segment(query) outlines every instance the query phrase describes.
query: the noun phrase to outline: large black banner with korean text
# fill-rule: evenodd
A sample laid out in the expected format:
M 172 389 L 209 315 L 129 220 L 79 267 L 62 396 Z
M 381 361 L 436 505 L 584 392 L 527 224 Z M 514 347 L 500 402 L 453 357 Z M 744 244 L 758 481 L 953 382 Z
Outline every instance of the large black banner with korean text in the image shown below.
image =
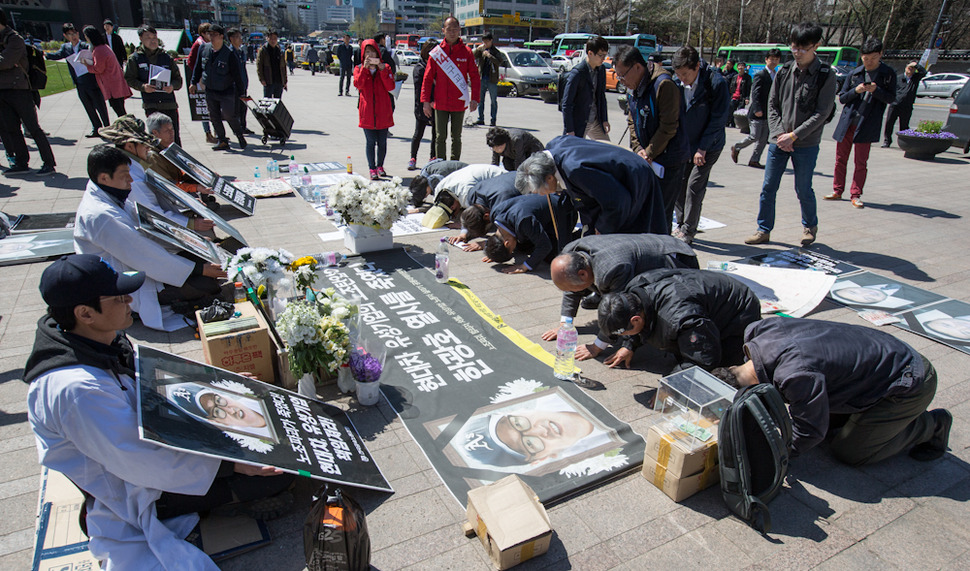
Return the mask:
M 238 374 L 145 346 L 136 346 L 136 363 L 138 386 L 140 438 L 166 447 L 202 455 L 260 466 L 269 465 L 294 473 L 339 484 L 391 492 L 392 490 L 345 412 L 335 407 Z
M 344 266 L 322 269 L 323 287 L 332 287 L 345 297 L 360 299 L 362 334 L 372 343 L 380 340 L 387 353 L 381 381 L 383 393 L 456 499 L 464 506 L 468 490 L 516 473 L 528 483 L 543 502 L 563 498 L 639 466 L 643 461 L 644 441 L 572 382 L 559 381 L 553 376 L 551 355 L 513 330 L 474 296 L 468 287 L 453 280 L 448 284 L 437 283 L 432 272 L 409 258 L 402 249 L 349 258 Z

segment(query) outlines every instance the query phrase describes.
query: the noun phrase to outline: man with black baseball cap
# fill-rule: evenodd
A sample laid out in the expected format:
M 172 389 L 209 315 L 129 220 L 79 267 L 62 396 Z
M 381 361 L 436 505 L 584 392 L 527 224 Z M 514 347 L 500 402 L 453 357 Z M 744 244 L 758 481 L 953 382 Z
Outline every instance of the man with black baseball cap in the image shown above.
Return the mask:
M 90 552 L 113 569 L 149 569 L 172 568 L 218 570 L 205 553 L 183 540 L 198 522 L 197 513 L 239 499 L 241 511 L 266 516 L 265 510 L 293 498 L 285 489 L 293 478 L 274 469 L 241 465 L 164 448 L 139 439 L 133 347 L 122 331 L 132 324 L 129 294 L 140 288 L 147 277 L 141 272 L 117 272 L 99 256 L 81 254 L 62 257 L 43 272 L 39 286 L 43 299 L 49 305 L 47 314 L 39 320 L 34 346 L 25 366 L 24 380 L 29 383 L 28 415 L 37 444 L 40 463 L 67 476 L 86 494 L 80 522 L 90 538 Z M 254 476 L 271 476 L 254 483 Z

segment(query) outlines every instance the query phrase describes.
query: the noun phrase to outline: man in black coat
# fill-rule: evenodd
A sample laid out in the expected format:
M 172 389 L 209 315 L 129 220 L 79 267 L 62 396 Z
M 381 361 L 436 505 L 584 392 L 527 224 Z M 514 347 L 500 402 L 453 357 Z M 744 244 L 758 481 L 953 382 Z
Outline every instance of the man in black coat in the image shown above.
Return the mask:
M 585 57 L 567 73 L 560 95 L 564 126 L 564 134 L 597 140 L 609 140 L 608 134 L 610 129 L 605 91 L 606 73 L 602 64 L 608 54 L 609 44 L 605 39 L 599 36 L 592 36 L 587 42 L 585 48 Z M 588 122 L 591 113 L 597 120 Z
M 913 61 L 906 65 L 905 72 L 897 75 L 897 86 L 895 99 L 888 109 L 882 148 L 891 147 L 893 130 L 898 119 L 900 131 L 908 130 L 918 87 L 921 81 L 927 74 L 927 70 L 917 62 Z
M 76 88 L 78 97 L 92 125 L 92 131 L 85 136 L 89 138 L 99 138 L 98 129 L 110 125 L 106 104 L 102 93 L 93 73 L 89 72 L 86 66 L 82 64 L 75 65 L 69 62 L 67 66 Z M 90 46 L 85 42 L 80 41 L 78 32 L 72 23 L 65 23 L 62 27 L 62 33 L 65 41 L 56 52 L 44 54 L 48 60 L 61 60 L 69 57 L 77 53 L 81 50 L 91 50 Z
M 532 194 L 511 198 L 496 205 L 492 212 L 492 218 L 497 230 L 485 243 L 483 263 L 503 263 L 513 258 L 515 251 L 529 256 L 523 263 L 506 267 L 502 271 L 507 274 L 522 273 L 534 270 L 539 264 L 551 260 L 567 244 L 573 239 L 576 216 L 565 194 L 550 200 L 544 196 Z
M 612 337 L 625 336 L 622 345 L 607 363 L 612 367 L 621 364 L 629 367 L 635 348 L 648 343 L 659 350 L 672 352 L 680 362 L 675 371 L 698 365 L 708 370 L 743 363 L 742 343 L 745 327 L 760 319 L 760 302 L 753 292 L 741 282 L 723 273 L 692 269 L 661 269 L 645 272 L 633 278 L 623 291 L 604 295 L 598 309 L 598 320 L 601 334 Z
M 608 234 L 623 233 L 651 233 L 666 234 L 667 222 L 664 218 L 664 204 L 659 184 L 648 163 L 636 154 L 609 144 L 567 136 L 559 136 L 548 142 L 545 152 L 534 154 L 519 167 L 515 187 L 522 193 L 552 194 L 562 187 L 590 233 Z
M 884 109 L 896 99 L 896 75 L 889 66 L 881 62 L 882 42 L 876 38 L 868 38 L 861 47 L 863 64 L 856 68 L 847 78 L 839 95 L 839 100 L 844 106 L 833 136 L 837 142 L 835 166 L 833 176 L 833 192 L 823 198 L 827 200 L 840 200 L 844 191 L 848 158 L 851 150 L 855 153 L 854 170 L 850 193 L 852 205 L 857 208 L 864 208 L 861 198 L 867 175 L 867 161 L 872 143 L 879 140 Z
M 928 461 L 942 457 L 947 449 L 952 415 L 944 409 L 926 411 L 937 390 L 937 375 L 931 363 L 911 347 L 890 334 L 867 327 L 814 320 L 771 318 L 751 324 L 746 328 L 744 349 L 750 360 L 725 372 L 715 371 L 718 376 L 738 386 L 770 383 L 776 386 L 789 406 L 793 428 L 793 456 L 805 452 L 832 435 L 830 450 L 841 461 L 855 466 L 877 462 L 904 451 L 917 460 Z
M 634 277 L 651 269 L 699 268 L 695 253 L 685 242 L 671 236 L 655 234 L 613 234 L 609 235 L 589 235 L 567 244 L 562 253 L 552 261 L 550 269 L 551 277 L 557 288 L 563 291 L 561 317 L 575 317 L 580 306 L 587 309 L 595 309 L 603 294 L 624 290 Z M 601 334 L 592 345 L 577 346 L 576 359 L 584 360 L 595 356 L 608 346 L 609 337 Z M 542 335 L 542 340 L 551 341 L 557 338 L 557 329 L 551 329 Z
M 124 69 L 128 56 L 126 48 L 122 39 L 114 30 L 114 26 L 113 21 L 109 19 L 104 19 L 103 26 L 107 43 L 115 55 L 122 69 Z
M 506 129 L 498 127 L 491 127 L 486 135 L 486 144 L 493 150 L 491 164 L 497 166 L 502 165 L 506 170 L 514 171 L 528 158 L 534 153 L 544 150 L 544 144 L 532 134 L 521 129 Z
M 781 58 L 781 53 L 779 49 L 773 48 L 768 51 L 765 60 L 765 67 L 756 74 L 753 79 L 747 117 L 750 125 L 750 132 L 746 138 L 731 147 L 731 155 L 733 162 L 738 163 L 740 150 L 752 144 L 757 143 L 747 166 L 764 169 L 764 165 L 760 163 L 761 156 L 768 140 L 769 131 L 767 121 L 768 97 L 775 74 Z
M 229 150 L 229 144 L 223 123 L 224 118 L 238 139 L 240 150 L 244 150 L 247 146 L 243 131 L 236 114 L 236 101 L 245 91 L 239 60 L 225 41 L 225 32 L 221 25 L 215 24 L 210 27 L 210 43 L 203 46 L 190 83 L 189 92 L 194 94 L 198 84 L 205 93 L 210 119 L 219 142 L 212 150 Z

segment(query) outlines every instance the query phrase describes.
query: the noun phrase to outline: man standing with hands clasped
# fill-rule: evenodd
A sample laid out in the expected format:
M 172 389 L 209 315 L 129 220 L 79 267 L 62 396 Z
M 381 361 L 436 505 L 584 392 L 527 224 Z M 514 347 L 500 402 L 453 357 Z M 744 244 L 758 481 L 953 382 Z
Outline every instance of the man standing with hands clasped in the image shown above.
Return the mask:
M 451 160 L 460 160 L 461 152 L 461 133 L 465 108 L 471 113 L 475 112 L 479 102 L 474 98 L 474 94 L 480 94 L 480 78 L 472 52 L 460 39 L 461 26 L 455 16 L 450 16 L 444 22 L 443 33 L 445 40 L 430 52 L 421 93 L 424 114 L 430 118 L 433 111 L 436 128 L 436 156 L 443 159 L 446 155 L 446 145 L 449 121 L 451 125 Z
M 883 45 L 878 38 L 869 38 L 862 45 L 862 65 L 853 70 L 845 82 L 839 97 L 844 106 L 833 137 L 837 141 L 836 156 L 833 179 L 833 192 L 823 197 L 827 200 L 840 200 L 844 191 L 849 152 L 855 150 L 854 170 L 851 188 L 851 204 L 858 209 L 864 207 L 861 197 L 867 174 L 867 162 L 872 143 L 879 140 L 881 123 L 885 107 L 893 102 L 896 95 L 896 76 L 893 70 L 881 61 Z
M 815 23 L 806 22 L 794 26 L 790 35 L 791 51 L 795 60 L 787 62 L 778 72 L 769 92 L 768 115 L 770 138 L 776 142 L 770 144 L 759 207 L 757 232 L 745 240 L 745 244 L 762 244 L 770 241 L 770 232 L 774 226 L 776 193 L 790 158 L 794 169 L 796 194 L 800 203 L 803 228 L 801 246 L 808 246 L 815 241 L 817 233 L 817 208 L 812 183 L 823 128 L 831 114 L 835 104 L 836 78 L 829 65 L 820 61 L 815 53 L 822 39 L 822 29 Z

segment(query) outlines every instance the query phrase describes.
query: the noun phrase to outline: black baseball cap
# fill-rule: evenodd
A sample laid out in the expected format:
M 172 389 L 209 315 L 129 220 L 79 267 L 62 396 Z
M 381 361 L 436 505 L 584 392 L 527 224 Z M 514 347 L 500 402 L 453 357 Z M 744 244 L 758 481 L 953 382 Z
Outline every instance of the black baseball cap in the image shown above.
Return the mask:
M 72 308 L 80 304 L 105 296 L 127 295 L 139 289 L 145 280 L 145 273 L 135 271 L 119 273 L 104 260 L 98 256 L 89 254 L 76 254 L 62 257 L 49 266 L 42 274 L 39 287 L 43 299 L 50 307 L 65 307 Z

